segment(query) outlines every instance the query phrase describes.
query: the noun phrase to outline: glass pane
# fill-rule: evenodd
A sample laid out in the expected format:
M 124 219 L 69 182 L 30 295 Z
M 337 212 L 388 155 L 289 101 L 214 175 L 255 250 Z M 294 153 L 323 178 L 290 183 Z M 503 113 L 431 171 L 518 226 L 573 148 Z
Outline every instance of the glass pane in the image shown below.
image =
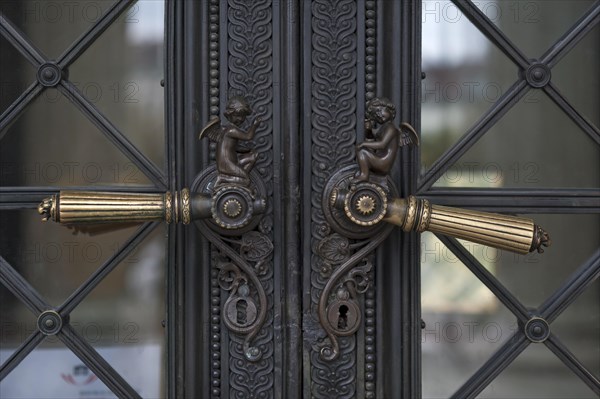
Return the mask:
M 2 284 L 0 284 L 0 353 L 5 357 L 10 356 L 35 330 L 36 322 L 36 318 L 32 312 L 18 299 Z
M 532 215 L 537 223 L 549 232 L 553 244 L 542 254 L 517 255 L 504 251 L 499 251 L 499 255 L 496 261 L 496 276 L 527 308 L 537 308 L 565 282 L 596 250 L 600 241 L 600 215 L 586 215 L 568 214 L 546 215 L 537 214 Z
M 427 326 L 422 331 L 422 348 L 423 396 L 427 398 L 434 397 L 448 397 L 466 381 L 517 329 L 516 319 L 476 277 L 431 233 L 424 233 L 421 238 L 422 317 Z M 466 246 L 474 255 L 482 250 L 481 246 Z M 488 261 L 488 267 L 493 268 L 493 261 Z
M 63 399 L 96 398 L 117 398 L 85 365 L 82 361 L 67 348 L 55 337 L 49 337 L 23 360 L 5 379 L 0 382 L 0 398 L 23 399 L 41 398 L 54 399 L 59 398 Z M 5 360 L 5 354 L 0 350 L 0 361 Z
M 455 142 L 478 120 L 517 79 L 517 67 L 473 26 L 461 12 L 449 1 L 423 1 L 422 31 L 423 36 L 422 51 L 422 64 L 426 77 L 422 82 L 421 151 L 422 168 L 427 169 Z
M 137 230 L 137 225 L 98 225 L 89 227 L 85 233 L 76 233 L 71 229 L 53 222 L 43 222 L 35 209 L 14 211 L 0 210 L 0 254 L 53 306 L 58 306 L 70 295 Z
M 422 294 L 422 307 L 424 311 L 430 308 L 436 311 L 472 313 L 477 313 L 489 311 L 495 306 L 495 297 L 448 248 L 431 233 L 426 232 L 421 235 Z M 463 246 L 494 274 L 498 250 L 492 249 L 488 251 L 488 247 L 478 244 L 462 241 Z
M 598 50 L 600 47 L 600 24 L 587 34 L 578 45 L 571 50 L 552 70 L 552 80 L 557 86 L 559 90 L 578 111 L 598 128 L 600 127 L 600 91 L 596 89 L 600 86 L 600 53 Z
M 160 83 L 164 76 L 163 68 L 164 64 L 164 1 L 149 0 L 136 2 L 98 38 L 71 66 L 69 78 L 82 92 L 93 103 L 148 157 L 158 166 L 165 169 L 164 91 Z
M 160 397 L 165 387 L 165 374 L 162 366 L 165 362 L 165 330 L 162 324 L 166 317 L 165 306 L 166 235 L 167 229 L 166 224 L 161 224 L 137 247 L 135 253 L 130 256 L 108 275 L 71 314 L 71 324 L 83 337 L 103 355 L 110 357 L 120 353 L 120 361 L 111 365 L 129 382 L 142 381 L 147 397 Z
M 511 1 L 484 0 L 472 2 L 516 44 L 528 58 L 538 58 L 562 36 L 593 4 L 594 0 L 564 0 L 542 1 L 521 0 Z
M 0 148 L 0 182 L 2 186 L 53 186 L 152 185 L 147 177 L 117 148 L 108 139 L 86 116 L 55 89 L 51 89 L 43 92 L 8 130 L 2 141 Z
M 0 75 L 0 114 L 4 112 L 36 79 L 36 69 L 2 36 L 0 36 L 0 69 L 2 72 Z
M 84 32 L 91 28 L 113 4 L 114 0 L 43 1 L 38 0 L 2 0 L 2 12 L 6 11 L 11 15 L 11 20 L 49 59 L 56 59 Z
M 599 342 L 600 336 L 600 280 L 597 279 L 594 283 L 590 285 L 582 295 L 572 304 L 552 323 L 551 328 L 552 331 L 586 368 L 598 378 L 600 378 L 600 346 Z
M 586 385 L 549 350 L 542 344 L 531 344 L 514 360 L 477 398 L 485 398 L 520 399 L 527 398 L 568 399 L 594 399 L 598 396 Z
M 435 187 L 496 187 L 527 188 L 584 187 L 595 188 L 600 187 L 600 150 L 590 137 L 585 133 L 550 99 L 542 91 L 531 91 L 502 118 L 478 141 L 435 183 Z

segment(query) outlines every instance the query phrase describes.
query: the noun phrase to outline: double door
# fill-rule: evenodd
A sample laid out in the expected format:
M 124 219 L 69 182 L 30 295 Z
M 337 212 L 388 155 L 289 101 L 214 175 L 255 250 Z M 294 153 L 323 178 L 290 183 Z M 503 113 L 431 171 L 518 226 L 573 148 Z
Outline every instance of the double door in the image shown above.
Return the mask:
M 5 2 L 1 18 L 3 90 L 0 126 L 2 145 L 2 338 L 0 391 L 10 396 L 94 395 L 187 397 L 364 398 L 384 397 L 529 395 L 521 375 L 538 382 L 536 390 L 555 389 L 538 371 L 545 364 L 568 391 L 591 397 L 599 391 L 597 356 L 599 253 L 597 247 L 600 203 L 597 92 L 578 86 L 576 75 L 596 79 L 599 9 L 598 2 L 577 2 L 577 7 L 534 3 L 373 1 L 210 1 L 133 1 L 62 3 Z M 415 195 L 434 204 L 524 216 L 529 214 L 549 231 L 554 242 L 545 254 L 516 255 L 452 238 L 386 228 L 364 234 L 358 225 L 345 237 L 330 216 L 331 180 L 343 167 L 356 167 L 356 145 L 371 137 L 364 124 L 369 100 L 386 97 L 396 106 L 395 123 L 408 122 L 420 134 L 420 146 L 402 146 L 386 179 L 396 199 Z M 255 117 L 263 119 L 251 140 L 240 142 L 242 154 L 254 154 L 249 189 L 205 212 L 224 221 L 249 194 L 265 201 L 251 204 L 260 210 L 238 231 L 203 220 L 189 222 L 179 208 L 166 220 L 68 227 L 39 221 L 38 203 L 63 191 L 107 192 L 158 197 L 165 220 L 168 200 L 184 209 L 187 189 L 193 194 L 213 192 L 222 146 L 198 135 L 215 116 L 225 125 L 231 98 L 244 98 L 252 112 L 239 129 L 246 133 Z M 341 277 L 336 271 L 352 258 L 354 263 Z M 451 45 L 453 35 L 469 43 Z

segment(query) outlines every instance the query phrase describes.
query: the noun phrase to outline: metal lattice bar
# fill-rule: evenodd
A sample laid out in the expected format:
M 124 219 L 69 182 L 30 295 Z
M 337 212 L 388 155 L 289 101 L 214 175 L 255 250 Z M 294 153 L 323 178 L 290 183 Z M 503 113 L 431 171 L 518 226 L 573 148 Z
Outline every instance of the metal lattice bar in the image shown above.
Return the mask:
M 600 275 L 600 249 L 591 258 L 574 273 L 571 278 L 544 303 L 537 312 L 550 324 L 566 308 Z M 476 372 L 474 376 L 453 395 L 454 398 L 470 398 L 476 396 L 506 367 L 525 349 L 529 342 L 520 330 L 515 336 L 519 335 L 524 342 L 523 346 L 514 346 L 513 350 L 506 346 L 502 348 Z M 555 354 L 589 386 L 594 389 L 595 381 L 587 375 L 589 373 L 555 336 L 548 346 Z M 484 268 L 480 265 L 474 271 L 470 266 L 478 263 L 455 239 L 439 236 L 438 238 L 468 267 L 483 281 L 502 302 L 506 304 L 502 298 L 504 294 L 513 296 L 502 287 L 502 292 L 498 293 L 489 286 L 476 272 Z M 508 308 L 514 313 L 513 308 Z M 519 305 L 518 301 L 514 299 Z
M 527 347 L 530 343 L 523 333 L 517 331 L 513 336 L 509 337 L 507 341 L 468 381 L 451 396 L 453 399 L 461 399 L 474 398 L 480 393 Z
M 580 294 L 600 276 L 600 248 L 591 256 L 591 258 L 575 271 L 567 281 L 550 297 L 539 307 L 539 312 L 549 324 L 556 319 Z
M 149 222 L 144 224 L 131 236 L 129 240 L 122 245 L 117 252 L 108 259 L 57 309 L 63 318 L 70 314 L 76 306 L 80 304 L 91 291 L 132 252 L 138 244 L 139 244 L 158 226 L 158 222 Z
M 1 141 L 7 132 L 9 126 L 19 117 L 28 105 L 43 91 L 44 87 L 36 81 L 35 81 L 4 111 L 0 117 L 0 139 Z
M 48 58 L 44 55 L 42 51 L 35 46 L 10 20 L 6 18 L 2 12 L 0 12 L 0 34 L 6 38 L 33 66 L 37 68 L 40 65 L 46 62 Z
M 541 57 L 541 61 L 551 68 L 575 46 L 582 38 L 600 22 L 600 1 L 596 1 L 596 3 L 574 24 L 572 28 L 568 31 Z
M 37 317 L 42 312 L 50 307 L 37 291 L 0 255 L 0 282 L 21 301 L 25 304 L 30 311 Z M 43 339 L 44 337 L 39 330 L 31 335 L 9 358 L 0 368 L 0 380 L 4 379 Z
M 600 130 L 580 114 L 560 92 L 556 86 L 550 81 L 547 86 L 545 86 L 543 90 L 582 130 L 590 136 L 590 138 L 596 142 L 596 144 L 600 145 Z
M 112 5 L 110 9 L 86 32 L 79 38 L 58 58 L 57 62 L 61 68 L 65 68 L 72 64 L 109 26 L 136 0 L 121 0 Z
M 450 205 L 460 204 L 481 209 L 511 212 L 537 212 L 544 213 L 561 211 L 567 213 L 600 211 L 600 193 L 596 190 L 493 190 L 493 199 L 491 190 L 447 189 L 430 189 L 438 177 L 465 152 L 460 148 L 470 148 L 479 137 L 475 128 L 471 128 L 455 145 L 445 152 L 425 175 L 421 183 L 420 194 L 435 198 L 437 203 L 441 202 Z M 454 394 L 455 398 L 470 398 L 476 396 L 526 348 L 532 338 L 528 338 L 520 331 L 515 334 L 518 342 L 508 342 Z M 584 291 L 600 274 L 600 250 L 594 256 L 574 273 L 570 280 L 545 302 L 539 312 L 546 322 L 550 323 Z M 531 63 L 515 45 L 469 0 L 452 0 L 473 24 L 506 55 L 523 70 L 529 69 Z M 510 309 L 523 323 L 530 317 L 526 309 L 463 247 L 454 238 L 438 237 L 442 241 Z M 598 1 L 542 56 L 541 65 L 549 70 L 591 30 L 600 22 L 600 1 Z M 600 383 L 568 350 L 556 337 L 551 334 L 544 344 L 596 393 L 600 393 Z M 600 134 L 597 128 L 580 114 L 559 91 L 553 83 L 549 82 L 543 88 L 547 95 L 582 129 L 596 142 L 600 144 Z M 496 111 L 498 102 L 483 118 Z M 516 84 L 526 85 L 526 81 L 520 80 Z M 514 299 L 506 303 L 506 295 Z M 517 313 L 511 306 L 517 303 Z
M 93 105 L 79 92 L 71 82 L 63 79 L 57 88 L 76 106 L 133 162 L 162 190 L 166 188 L 166 178 L 158 168 L 148 159 Z M 86 342 L 66 323 L 57 335 L 117 396 L 124 398 L 136 398 L 140 397 L 134 389 Z M 66 317 L 155 227 L 156 223 L 146 223 L 108 260 L 83 284 L 67 299 L 60 309 L 61 317 Z M 115 4 L 59 58 L 60 68 L 66 68 L 80 55 L 132 4 L 134 0 L 123 0 Z M 0 256 L 0 281 L 37 315 L 50 308 L 39 294 Z M 43 188 L 35 187 L 21 188 L 10 187 L 1 189 L 0 209 L 15 209 L 32 208 L 45 195 L 44 191 L 55 193 L 58 188 Z M 28 59 L 36 68 L 49 60 L 13 24 L 0 13 L 0 33 Z M 0 128 L 3 132 L 44 89 L 40 83 L 35 82 L 3 113 L 0 122 Z M 4 378 L 43 340 L 44 336 L 39 329 L 27 339 L 0 368 L 0 376 Z M 131 191 L 121 187 L 117 191 Z M 31 197 L 36 197 L 34 204 Z
M 78 356 L 83 363 L 116 395 L 121 398 L 142 398 L 99 353 L 88 343 L 69 325 L 65 325 L 57 336 L 74 354 Z
M 82 113 L 88 117 L 91 122 L 103 132 L 108 139 L 130 160 L 138 166 L 143 173 L 158 187 L 166 190 L 166 182 L 164 174 L 139 150 L 130 142 L 128 138 L 105 117 L 99 109 L 88 100 L 85 97 L 71 82 L 62 80 L 58 88 Z
M 441 156 L 425 174 L 420 182 L 418 190 L 421 192 L 430 188 L 447 170 L 452 165 L 468 150 L 502 117 L 529 91 L 529 87 L 525 81 L 521 79 L 514 83 L 490 109 L 451 147 Z
M 511 40 L 475 5 L 469 0 L 452 0 L 460 10 L 473 24 L 483 34 L 493 43 L 509 58 L 522 69 L 527 69 L 529 64 L 529 60 Z
M 558 358 L 599 396 L 600 396 L 600 381 L 567 349 L 557 337 L 552 334 L 549 337 L 544 343 Z
M 481 189 L 459 188 L 455 189 L 437 188 L 432 188 L 426 191 L 417 193 L 437 204 L 451 206 L 462 206 L 473 209 L 493 212 L 526 213 L 600 213 L 600 189 Z
M 519 321 L 525 322 L 530 318 L 529 313 L 525 307 L 473 256 L 469 251 L 454 238 L 436 234 L 436 237 L 480 280 L 498 299 L 505 306 L 516 316 Z
M 29 310 L 37 316 L 40 313 L 47 309 L 51 308 L 47 303 L 31 285 L 0 255 L 0 283 L 4 284 L 8 290 L 12 292 L 15 296 L 27 306 Z
M 34 331 L 11 355 L 0 367 L 0 382 L 13 370 L 20 364 L 22 360 L 26 357 L 44 340 L 45 336 L 38 330 Z

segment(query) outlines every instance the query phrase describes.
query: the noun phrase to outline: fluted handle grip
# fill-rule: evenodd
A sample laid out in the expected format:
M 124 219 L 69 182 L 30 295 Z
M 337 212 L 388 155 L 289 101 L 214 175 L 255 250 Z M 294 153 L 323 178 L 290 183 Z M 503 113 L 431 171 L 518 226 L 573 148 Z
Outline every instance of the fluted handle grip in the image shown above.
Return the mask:
M 189 224 L 191 220 L 212 218 L 214 223 L 224 229 L 233 231 L 247 226 L 253 217 L 264 212 L 267 203 L 261 198 L 255 198 L 249 189 L 232 185 L 225 185 L 211 194 L 203 193 L 190 194 L 189 189 L 185 188 L 180 191 L 161 193 L 135 193 L 76 191 L 64 191 L 43 200 L 37 208 L 44 221 L 50 220 L 63 224 L 122 223 L 148 221 L 160 221 Z
M 530 219 L 519 217 L 430 204 L 427 199 L 419 199 L 413 196 L 402 198 L 393 197 L 385 186 L 370 182 L 352 182 L 345 187 L 343 178 L 336 186 L 332 184 L 326 205 L 329 209 L 325 215 L 333 226 L 338 228 L 340 234 L 356 238 L 355 230 L 363 230 L 370 233 L 383 221 L 397 225 L 407 232 L 422 232 L 427 231 L 450 236 L 522 254 L 534 251 L 543 252 L 543 248 L 551 244 L 548 234 Z M 346 222 L 350 222 L 354 225 L 350 227 Z
M 534 251 L 543 252 L 543 247 L 549 245 L 550 241 L 547 233 L 530 219 L 519 217 L 430 204 L 428 200 L 414 198 L 410 196 L 406 199 L 394 199 L 389 203 L 384 220 L 399 226 L 405 231 L 415 231 L 420 232 L 427 231 L 447 235 L 477 243 L 522 254 Z
M 38 211 L 43 217 L 44 221 L 51 220 L 63 224 L 120 223 L 147 221 L 160 221 L 189 223 L 191 219 L 190 210 L 190 191 L 184 188 L 181 192 L 151 193 L 131 193 L 80 191 L 64 191 L 43 200 L 38 207 Z

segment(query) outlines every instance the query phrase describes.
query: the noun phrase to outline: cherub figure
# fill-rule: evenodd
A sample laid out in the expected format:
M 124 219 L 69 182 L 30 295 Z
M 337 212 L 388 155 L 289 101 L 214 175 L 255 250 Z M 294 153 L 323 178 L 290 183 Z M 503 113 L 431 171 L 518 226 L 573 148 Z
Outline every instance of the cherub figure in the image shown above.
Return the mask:
M 356 153 L 359 169 L 356 173 L 353 180 L 356 182 L 363 181 L 368 181 L 371 173 L 384 176 L 389 173 L 394 163 L 397 153 L 398 148 L 407 145 L 419 145 L 419 139 L 415 130 L 407 123 L 402 123 L 399 128 L 392 123 L 395 116 L 395 107 L 391 101 L 385 98 L 375 98 L 367 103 L 365 126 L 365 141 L 357 146 Z M 373 131 L 375 123 L 381 125 L 377 131 Z
M 248 141 L 253 139 L 257 129 L 261 122 L 261 118 L 257 117 L 246 132 L 242 130 L 241 126 L 245 121 L 247 116 L 252 114 L 252 110 L 244 97 L 236 96 L 229 99 L 224 114 L 225 118 L 232 124 L 221 125 L 219 117 L 214 117 L 200 133 L 199 138 L 207 137 L 212 141 L 217 143 L 216 154 L 216 164 L 218 175 L 215 187 L 228 183 L 234 183 L 249 186 L 250 184 L 249 174 L 256 161 L 257 155 L 253 150 L 238 149 L 238 140 Z

